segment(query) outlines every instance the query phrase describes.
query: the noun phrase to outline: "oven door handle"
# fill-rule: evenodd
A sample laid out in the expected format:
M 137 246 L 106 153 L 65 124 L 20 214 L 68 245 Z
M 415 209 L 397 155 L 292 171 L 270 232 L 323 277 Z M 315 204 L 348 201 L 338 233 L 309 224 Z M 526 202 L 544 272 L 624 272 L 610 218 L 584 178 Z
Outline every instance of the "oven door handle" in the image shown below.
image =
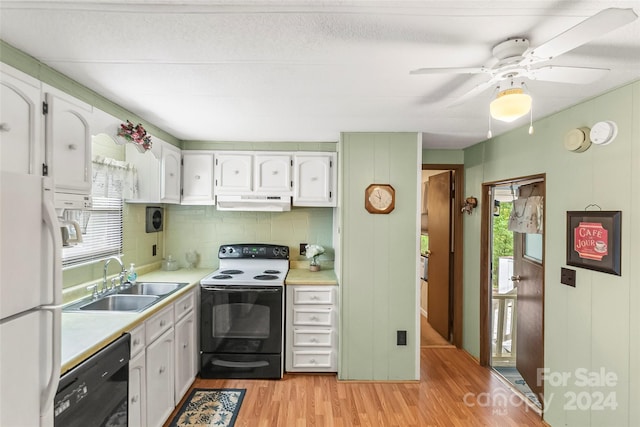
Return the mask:
M 218 359 L 211 361 L 211 364 L 217 366 L 231 368 L 252 368 L 265 367 L 270 365 L 267 361 L 254 361 L 248 362 L 232 361 L 228 361 Z
M 227 287 L 218 287 L 202 286 L 202 289 L 206 291 L 213 291 L 236 292 L 244 292 L 248 291 L 264 293 L 276 293 L 282 291 L 279 287 L 270 288 L 266 288 L 260 287 L 261 288 L 251 287 L 238 287 L 234 286 L 233 288 Z

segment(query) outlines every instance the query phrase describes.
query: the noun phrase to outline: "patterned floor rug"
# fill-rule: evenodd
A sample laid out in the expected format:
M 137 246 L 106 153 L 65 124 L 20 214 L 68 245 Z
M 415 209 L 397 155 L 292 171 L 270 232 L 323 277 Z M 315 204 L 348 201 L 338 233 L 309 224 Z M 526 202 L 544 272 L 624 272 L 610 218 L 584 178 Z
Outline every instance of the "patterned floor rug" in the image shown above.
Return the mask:
M 518 390 L 523 394 L 537 406 L 541 408 L 540 401 L 527 384 L 515 367 L 504 367 L 494 366 L 493 368 L 508 381 Z
M 230 427 L 234 426 L 239 410 L 245 394 L 246 389 L 193 389 L 185 402 L 170 424 L 170 427 Z

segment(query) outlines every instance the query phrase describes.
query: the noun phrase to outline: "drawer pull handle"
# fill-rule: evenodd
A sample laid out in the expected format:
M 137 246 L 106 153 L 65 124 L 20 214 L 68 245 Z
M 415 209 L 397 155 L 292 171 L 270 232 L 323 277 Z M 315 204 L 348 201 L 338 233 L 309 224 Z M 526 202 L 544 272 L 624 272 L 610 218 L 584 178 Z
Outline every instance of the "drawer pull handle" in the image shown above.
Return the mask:
M 159 374 L 163 374 L 165 372 L 166 368 L 163 366 L 162 365 L 159 369 Z
M 319 341 L 315 338 L 311 338 L 311 340 L 310 341 L 314 343 L 316 343 Z
M 166 324 L 167 323 L 163 320 L 161 320 L 160 323 L 160 327 L 164 327 Z
M 310 320 L 314 321 L 318 321 L 320 319 L 316 316 L 312 316 L 311 315 Z
M 131 403 L 134 404 L 138 401 L 138 396 L 136 395 L 131 398 Z
M 310 297 L 312 298 L 310 299 L 314 300 L 318 300 L 320 298 L 316 295 L 314 295 Z
M 310 359 L 310 363 L 312 364 L 316 364 L 317 363 L 315 359 Z

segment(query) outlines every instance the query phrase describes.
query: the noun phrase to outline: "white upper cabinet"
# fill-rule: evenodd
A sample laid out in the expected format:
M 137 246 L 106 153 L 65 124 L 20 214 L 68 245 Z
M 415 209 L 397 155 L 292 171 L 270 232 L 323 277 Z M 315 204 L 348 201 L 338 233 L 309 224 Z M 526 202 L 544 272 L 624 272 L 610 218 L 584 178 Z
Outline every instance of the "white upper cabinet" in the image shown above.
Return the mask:
M 254 157 L 254 187 L 256 192 L 260 193 L 276 195 L 291 195 L 291 179 L 292 157 L 289 153 L 284 154 L 274 153 L 256 153 Z
M 336 165 L 337 154 L 330 152 L 324 152 L 310 153 L 294 153 L 293 206 L 322 206 L 335 207 L 337 202 L 337 196 L 336 192 L 337 184 L 337 163 Z
M 193 204 L 197 205 L 210 204 L 214 204 L 215 202 L 213 191 L 213 167 L 214 157 L 213 152 L 197 151 L 184 151 L 182 155 L 182 204 Z
M 132 144 L 125 144 L 125 153 L 126 161 L 134 164 L 137 172 L 137 196 L 133 199 L 127 199 L 126 201 L 132 203 L 160 203 L 160 174 L 161 176 L 160 166 L 162 151 L 162 142 L 156 141 L 152 138 L 152 148 L 144 153 L 142 153 Z
M 248 152 L 244 153 L 228 152 L 216 152 L 214 155 L 215 194 L 232 194 L 236 195 L 243 194 L 247 194 L 252 192 L 253 154 Z
M 181 167 L 181 151 L 175 146 L 156 137 L 152 137 L 152 148 L 142 154 L 134 144 L 125 144 L 126 161 L 134 164 L 137 172 L 137 196 L 133 199 L 126 199 L 130 203 L 167 203 L 176 204 L 180 203 Z
M 45 137 L 48 171 L 54 178 L 56 191 L 69 193 L 90 194 L 91 190 L 91 132 L 90 127 L 92 111 L 92 106 L 74 98 L 48 85 L 43 85 L 46 105 L 45 110 Z
M 0 73 L 0 159 L 2 171 L 26 174 L 42 175 L 43 151 L 43 142 L 41 136 L 42 113 L 41 90 L 39 81 L 11 67 L 1 64 Z
M 161 202 L 167 203 L 180 204 L 181 175 L 181 150 L 178 148 L 170 144 L 163 141 L 162 160 L 161 169 L 162 173 L 161 190 Z

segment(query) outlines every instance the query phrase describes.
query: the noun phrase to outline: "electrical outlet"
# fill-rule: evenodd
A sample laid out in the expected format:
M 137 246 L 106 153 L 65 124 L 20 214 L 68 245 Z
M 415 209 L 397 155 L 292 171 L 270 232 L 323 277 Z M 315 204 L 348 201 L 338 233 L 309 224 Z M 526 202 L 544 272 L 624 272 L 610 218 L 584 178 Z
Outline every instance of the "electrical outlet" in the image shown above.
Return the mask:
M 154 244 L 152 246 L 152 256 L 156 256 L 157 254 L 157 246 L 158 245 Z
M 407 344 L 407 331 L 403 330 L 398 330 L 397 333 L 397 345 L 400 346 L 406 346 Z
M 306 253 L 306 249 L 307 243 L 300 243 L 300 255 L 305 255 Z

